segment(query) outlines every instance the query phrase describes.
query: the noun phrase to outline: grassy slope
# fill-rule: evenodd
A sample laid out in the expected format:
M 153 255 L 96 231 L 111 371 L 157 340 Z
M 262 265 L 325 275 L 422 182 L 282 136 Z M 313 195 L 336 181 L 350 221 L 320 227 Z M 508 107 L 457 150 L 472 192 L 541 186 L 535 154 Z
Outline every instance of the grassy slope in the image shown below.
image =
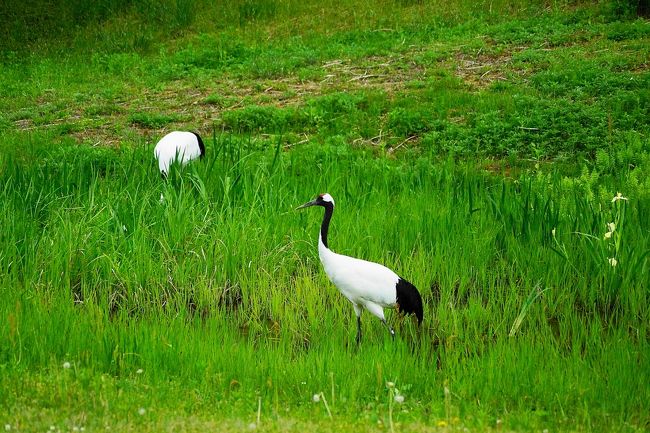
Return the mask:
M 100 33 L 90 26 L 60 45 L 40 46 L 24 61 L 16 51 L 5 52 L 0 97 L 2 220 L 2 268 L 0 354 L 3 421 L 24 430 L 74 427 L 153 430 L 175 423 L 189 430 L 249 428 L 261 397 L 261 429 L 388 429 L 388 380 L 394 380 L 407 399 L 394 413 L 397 429 L 495 428 L 499 418 L 504 429 L 641 430 L 649 423 L 645 407 L 650 391 L 638 373 L 650 370 L 647 287 L 649 239 L 648 24 L 642 21 L 611 22 L 591 9 L 545 9 L 543 5 L 480 4 L 457 2 L 442 10 L 437 4 L 369 3 L 362 8 L 244 2 L 237 10 L 241 26 L 227 27 L 219 14 L 195 15 L 196 31 L 182 30 L 169 41 L 151 28 L 137 29 L 135 17 L 112 20 Z M 366 342 L 360 352 L 347 347 L 353 332 L 350 308 L 323 276 L 313 248 L 318 212 L 295 215 L 289 209 L 325 189 L 336 195 L 338 207 L 331 242 L 338 251 L 384 262 L 414 281 L 425 297 L 428 318 L 417 347 L 411 347 L 414 330 L 409 322 L 398 327 L 404 338 L 392 345 L 379 325 L 366 316 Z M 162 188 L 150 159 L 151 142 L 169 128 L 197 126 L 207 136 L 222 130 L 209 144 L 209 160 Z M 335 421 L 310 397 L 321 390 L 328 399 Z M 609 221 L 619 224 L 612 240 L 601 239 Z M 514 338 L 507 335 L 522 310 L 526 315 Z M 609 201 L 619 189 L 632 199 L 629 203 Z M 549 288 L 526 309 L 526 300 L 543 288 Z M 615 269 L 607 264 L 612 255 L 621 263 Z
M 290 21 L 282 15 L 246 25 L 223 29 L 213 33 L 189 34 L 171 44 L 147 44 L 147 51 L 130 51 L 113 41 L 78 36 L 72 50 L 43 59 L 40 50 L 26 60 L 6 64 L 3 72 L 7 83 L 1 97 L 6 110 L 0 121 L 6 131 L 44 129 L 55 135 L 71 135 L 92 143 L 116 143 L 165 128 L 198 124 L 205 133 L 213 128 L 266 133 L 284 132 L 293 143 L 308 137 L 325 141 L 335 136 L 352 143 L 366 143 L 388 147 L 432 148 L 436 151 L 518 158 L 574 160 L 576 153 L 592 160 L 600 150 L 600 160 L 609 171 L 641 162 L 617 153 L 624 147 L 629 155 L 647 151 L 648 114 L 650 79 L 647 70 L 649 28 L 646 22 L 609 22 L 585 12 L 551 14 L 532 6 L 514 8 L 512 21 L 499 20 L 495 12 L 480 19 L 454 14 L 454 7 L 444 16 L 434 14 L 434 7 L 390 5 L 396 9 L 347 21 L 338 14 L 299 15 Z M 318 27 L 314 20 L 341 19 L 336 27 Z

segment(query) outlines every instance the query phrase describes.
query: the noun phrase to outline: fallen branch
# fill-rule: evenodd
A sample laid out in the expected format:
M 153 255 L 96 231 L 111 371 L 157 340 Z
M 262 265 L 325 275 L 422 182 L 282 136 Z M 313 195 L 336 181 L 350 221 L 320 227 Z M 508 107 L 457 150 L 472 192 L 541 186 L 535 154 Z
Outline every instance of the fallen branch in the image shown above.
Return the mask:
M 392 153 L 405 144 L 410 141 L 418 137 L 415 135 L 413 135 L 404 140 L 396 146 L 388 150 L 388 153 L 392 154 Z

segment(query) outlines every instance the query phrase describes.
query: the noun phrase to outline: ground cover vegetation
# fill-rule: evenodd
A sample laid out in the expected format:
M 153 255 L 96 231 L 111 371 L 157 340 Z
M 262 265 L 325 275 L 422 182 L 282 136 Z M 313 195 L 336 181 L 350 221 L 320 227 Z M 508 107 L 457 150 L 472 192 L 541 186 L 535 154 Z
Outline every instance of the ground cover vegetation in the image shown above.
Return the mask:
M 524 1 L 422 1 L 308 2 L 252 0 L 230 2 L 103 0 L 94 3 L 30 1 L 21 11 L 2 3 L 0 114 L 0 424 L 15 431 L 229 430 L 294 431 L 645 431 L 649 426 L 650 322 L 648 280 L 650 261 L 650 23 L 637 14 L 644 6 L 632 2 Z M 320 212 L 294 213 L 294 207 L 327 190 L 337 201 L 329 240 L 334 251 L 384 263 L 414 283 L 423 295 L 426 319 L 419 330 L 411 320 L 388 315 L 399 336 L 393 343 L 380 323 L 364 315 L 364 343 L 354 346 L 355 322 L 351 306 L 325 278 L 316 249 Z M 195 129 L 205 137 L 207 157 L 162 181 L 151 153 L 156 140 L 172 129 Z

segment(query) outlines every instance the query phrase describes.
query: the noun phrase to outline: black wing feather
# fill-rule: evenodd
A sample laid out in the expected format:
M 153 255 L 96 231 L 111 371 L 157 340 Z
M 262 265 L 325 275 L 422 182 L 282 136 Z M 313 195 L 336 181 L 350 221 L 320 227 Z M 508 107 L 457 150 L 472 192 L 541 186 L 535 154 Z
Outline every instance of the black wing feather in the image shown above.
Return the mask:
M 423 307 L 421 295 L 414 285 L 406 280 L 399 278 L 396 287 L 396 297 L 399 310 L 405 314 L 415 314 L 418 320 L 418 326 L 423 321 Z

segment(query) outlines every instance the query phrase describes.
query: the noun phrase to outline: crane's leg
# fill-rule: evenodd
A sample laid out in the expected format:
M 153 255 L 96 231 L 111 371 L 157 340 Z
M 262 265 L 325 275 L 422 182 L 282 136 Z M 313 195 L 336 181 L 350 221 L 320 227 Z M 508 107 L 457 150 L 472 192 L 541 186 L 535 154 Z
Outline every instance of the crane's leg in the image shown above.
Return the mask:
M 362 308 L 356 304 L 353 304 L 353 305 L 357 319 L 357 329 L 356 340 L 357 346 L 360 345 L 362 335 L 361 326 L 361 318 Z
M 357 316 L 357 330 L 356 341 L 357 345 L 360 345 L 361 340 L 362 336 L 361 325 L 361 317 L 359 316 Z
M 385 319 L 381 319 L 382 323 L 385 325 L 391 336 L 394 341 L 395 338 L 395 332 L 391 326 L 387 323 Z
M 372 303 L 367 301 L 364 305 L 367 310 L 375 316 L 380 319 L 389 332 L 394 341 L 395 336 L 395 332 L 391 326 L 386 322 L 384 315 L 383 308 L 378 304 Z

